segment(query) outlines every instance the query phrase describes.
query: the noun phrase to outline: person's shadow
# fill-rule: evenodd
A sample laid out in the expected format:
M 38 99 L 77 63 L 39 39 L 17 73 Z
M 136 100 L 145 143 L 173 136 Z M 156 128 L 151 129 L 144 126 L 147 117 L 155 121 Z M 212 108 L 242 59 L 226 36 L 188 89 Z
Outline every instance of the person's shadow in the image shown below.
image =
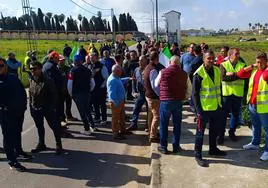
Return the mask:
M 87 180 L 86 186 L 93 187 L 101 186 L 102 187 L 112 187 L 123 186 L 132 181 L 148 185 L 150 184 L 150 176 L 138 176 L 138 170 L 134 167 L 129 166 L 126 164 L 150 164 L 150 160 L 149 158 L 126 155 L 113 154 L 109 153 L 94 153 L 82 151 L 72 150 L 65 150 L 66 154 L 59 156 L 54 156 L 50 153 L 42 153 L 38 154 L 37 158 L 32 161 L 32 163 L 40 163 L 46 166 L 55 169 L 29 169 L 29 173 L 38 174 L 45 174 L 73 179 L 76 180 Z

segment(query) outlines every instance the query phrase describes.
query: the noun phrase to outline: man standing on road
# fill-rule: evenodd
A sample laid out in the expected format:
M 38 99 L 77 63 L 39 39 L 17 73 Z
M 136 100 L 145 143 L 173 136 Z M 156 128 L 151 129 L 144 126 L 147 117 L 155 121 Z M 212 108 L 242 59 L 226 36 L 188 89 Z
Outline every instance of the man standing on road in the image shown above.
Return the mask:
M 142 54 L 142 48 L 141 41 L 138 41 L 138 43 L 136 47 L 138 51 L 138 55 L 141 56 Z
M 239 79 L 236 75 L 236 73 L 245 67 L 245 63 L 244 63 L 239 60 L 240 58 L 240 54 L 239 49 L 234 48 L 230 50 L 230 54 L 229 59 L 221 64 L 220 66 L 222 81 L 222 86 L 223 104 L 224 114 L 224 126 L 221 131 L 219 136 L 218 143 L 223 145 L 224 141 L 224 136 L 227 119 L 229 112 L 232 113 L 233 117 L 233 121 L 230 121 L 229 138 L 233 141 L 237 141 L 237 137 L 235 134 L 236 129 L 239 123 L 239 118 L 240 112 L 242 108 L 242 99 L 244 95 L 244 90 L 245 82 L 243 79 Z
M 59 60 L 59 55 L 57 52 L 53 51 L 48 55 L 48 59 L 46 62 L 43 66 L 42 71 L 44 76 L 49 79 L 53 80 L 54 84 L 56 85 L 57 91 L 57 95 L 58 99 L 60 99 L 64 98 L 64 81 L 62 78 L 61 72 L 57 66 L 57 64 Z M 57 100 L 57 106 L 56 110 L 57 114 L 57 118 L 55 120 L 59 122 L 59 124 L 58 124 L 61 128 L 60 120 L 61 108 L 61 104 L 62 104 L 60 100 Z M 64 137 L 71 137 L 72 135 L 65 130 L 62 129 L 61 132 L 61 136 Z
M 11 53 L 8 53 L 8 57 L 7 61 L 8 71 L 9 74 L 14 75 L 18 77 L 19 77 L 19 69 L 20 71 L 20 76 L 21 74 L 21 66 L 22 66 L 21 62 L 17 61 L 15 57 L 15 54 L 13 52 L 9 52 Z
M 92 132 L 94 132 L 94 124 L 90 109 L 90 107 L 91 91 L 94 89 L 95 85 L 94 79 L 92 78 L 91 71 L 82 64 L 83 60 L 79 55 L 75 55 L 73 60 L 75 65 L 71 70 L 68 82 L 68 89 L 70 96 L 72 96 L 77 106 L 80 115 L 84 124 L 84 131 L 81 131 L 81 133 L 87 135 L 91 135 Z
M 101 63 L 105 65 L 108 70 L 108 74 L 110 75 L 112 71 L 111 72 L 112 67 L 115 63 L 114 59 L 110 58 L 110 55 L 108 50 L 104 50 L 103 53 L 103 58 L 101 62 Z
M 109 103 L 111 107 L 112 113 L 112 124 L 113 138 L 119 140 L 121 140 L 125 139 L 124 135 L 126 134 L 130 134 L 130 132 L 126 130 L 125 125 L 125 89 L 123 83 L 124 82 L 120 78 L 122 74 L 122 70 L 120 66 L 115 64 L 112 68 L 112 73 L 109 77 L 107 81 L 107 88 Z M 127 81 L 130 78 L 126 78 Z
M 45 142 L 44 118 L 46 119 L 48 124 L 53 131 L 56 143 L 56 154 L 60 154 L 62 151 L 62 144 L 60 134 L 60 128 L 56 110 L 57 102 L 58 98 L 56 85 L 51 79 L 44 76 L 42 72 L 42 64 L 38 62 L 32 62 L 30 65 L 30 69 L 32 73 L 32 77 L 29 78 L 29 96 L 30 100 L 29 103 L 31 115 L 34 121 L 37 128 L 38 132 L 39 141 L 35 149 L 32 149 L 32 153 L 38 153 L 42 151 L 46 151 L 47 149 Z
M 69 121 L 77 121 L 77 118 L 74 118 L 71 111 L 72 105 L 72 99 L 68 92 L 67 87 L 68 78 L 71 68 L 71 67 L 65 64 L 65 57 L 61 55 L 60 56 L 58 66 L 59 70 L 60 69 L 63 81 L 64 82 L 63 87 L 63 98 L 58 100 L 61 100 L 61 118 L 60 116 L 62 126 L 66 126 L 66 120 Z
M 155 84 L 154 84 L 160 70 L 164 68 L 159 62 L 159 56 L 157 51 L 152 51 L 150 54 L 150 62 L 149 64 L 144 71 L 144 75 L 143 75 L 145 91 L 146 100 L 148 104 L 148 121 L 149 137 L 149 141 L 152 142 L 158 143 L 159 142 L 159 138 L 157 134 L 157 130 L 159 125 L 160 119 L 159 109 L 160 105 L 159 94 L 160 96 L 160 91 L 159 87 L 155 87 Z
M 72 51 L 72 48 L 67 45 L 69 44 L 65 44 L 63 51 L 63 56 L 65 57 L 65 61 L 69 62 L 67 63 L 69 66 L 70 62 L 70 55 Z
M 177 153 L 181 151 L 180 142 L 181 129 L 182 113 L 182 107 L 183 101 L 186 97 L 187 85 L 187 80 L 188 78 L 186 73 L 180 68 L 179 61 L 179 56 L 173 56 L 170 61 L 168 68 L 161 70 L 155 83 L 158 85 L 160 84 L 160 102 L 161 100 L 160 107 L 160 145 L 158 149 L 161 153 L 168 154 L 167 145 L 168 147 L 168 128 L 171 115 L 172 115 L 173 127 L 174 125 L 173 132 L 173 153 Z
M 107 93 L 106 84 L 108 76 L 109 76 L 108 71 L 105 65 L 101 63 L 100 62 L 98 59 L 98 54 L 94 53 L 92 53 L 91 56 L 92 67 L 94 80 L 95 82 L 95 87 L 93 91 L 92 96 L 93 100 L 92 101 L 94 108 L 95 113 L 95 117 L 94 119 L 95 123 L 101 123 L 101 125 L 106 125 L 107 117 L 107 112 L 106 99 Z M 101 113 L 100 111 L 101 109 Z
M 142 76 L 145 69 L 147 65 L 147 60 L 146 56 L 142 55 L 139 59 L 139 67 L 135 69 L 134 74 L 134 78 L 135 78 L 132 82 L 132 90 L 134 94 L 133 94 L 136 98 L 135 106 L 133 112 L 131 122 L 131 124 L 129 128 L 128 126 L 128 130 L 136 130 L 138 129 L 138 125 L 137 125 L 140 112 L 141 112 L 142 108 L 142 107 L 145 103 L 148 110 L 148 107 L 145 96 L 144 82 Z
M 16 150 L 18 146 L 18 135 L 21 134 L 21 128 L 19 124 L 14 123 L 14 112 L 19 109 L 25 111 L 27 103 L 26 104 L 18 103 L 18 99 L 22 99 L 22 96 L 26 98 L 26 94 L 24 89 L 21 83 L 17 77 L 7 73 L 7 68 L 6 61 L 0 57 L 0 123 L 2 131 L 3 137 L 3 144 L 6 155 L 9 162 L 7 163 L 10 165 L 10 169 L 13 169 L 22 172 L 28 170 L 17 161 L 17 157 Z M 23 89 L 25 93 L 20 93 L 21 89 Z
M 222 156 L 226 155 L 226 152 L 222 151 L 217 148 L 216 140 L 219 130 L 222 125 L 222 114 L 221 91 L 221 73 L 219 69 L 215 66 L 213 66 L 215 58 L 214 52 L 210 50 L 204 54 L 204 64 L 195 72 L 193 80 L 193 97 L 195 106 L 198 116 L 198 122 L 195 141 L 195 158 L 198 164 L 203 167 L 208 167 L 208 162 L 202 159 L 202 150 L 204 134 L 207 122 L 209 125 L 209 154 L 211 155 Z
M 256 57 L 256 63 L 240 70 L 236 75 L 240 78 L 250 78 L 249 85 L 247 101 L 249 104 L 249 109 L 253 128 L 253 132 L 252 141 L 248 144 L 243 146 L 244 149 L 249 150 L 258 150 L 261 139 L 262 125 L 266 133 L 265 140 L 265 144 L 264 151 L 260 158 L 261 160 L 266 161 L 268 160 L 268 67 L 267 63 L 268 61 L 266 52 L 259 52 Z
M 180 60 L 182 69 L 188 74 L 190 74 L 191 68 L 191 63 L 195 57 L 193 50 L 193 49 L 195 45 L 193 42 L 192 44 L 190 44 L 189 48 L 189 52 L 182 55 Z

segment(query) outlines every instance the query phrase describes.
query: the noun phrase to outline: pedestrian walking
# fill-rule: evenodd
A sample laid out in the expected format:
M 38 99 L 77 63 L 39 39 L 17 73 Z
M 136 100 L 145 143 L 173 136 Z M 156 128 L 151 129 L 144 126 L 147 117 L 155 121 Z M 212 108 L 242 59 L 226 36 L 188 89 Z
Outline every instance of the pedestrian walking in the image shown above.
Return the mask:
M 142 75 L 143 77 L 143 73 L 147 65 L 147 60 L 146 56 L 142 55 L 139 59 L 139 67 L 135 69 L 134 74 L 134 79 L 132 82 L 132 86 L 133 96 L 136 98 L 135 105 L 133 112 L 130 127 L 129 125 L 128 130 L 137 130 L 138 128 L 138 124 L 139 115 L 142 109 L 142 107 L 145 103 L 148 112 L 148 107 L 145 96 L 144 81 Z
M 81 56 L 79 55 L 75 55 L 73 61 L 75 66 L 72 68 L 69 76 L 68 83 L 68 90 L 70 95 L 73 99 L 77 106 L 80 115 L 84 124 L 84 131 L 81 131 L 82 134 L 87 135 L 91 135 L 94 131 L 95 126 L 93 120 L 90 109 L 91 92 L 94 88 L 95 86 L 95 82 L 93 78 L 92 79 L 91 71 L 82 64 L 83 60 Z

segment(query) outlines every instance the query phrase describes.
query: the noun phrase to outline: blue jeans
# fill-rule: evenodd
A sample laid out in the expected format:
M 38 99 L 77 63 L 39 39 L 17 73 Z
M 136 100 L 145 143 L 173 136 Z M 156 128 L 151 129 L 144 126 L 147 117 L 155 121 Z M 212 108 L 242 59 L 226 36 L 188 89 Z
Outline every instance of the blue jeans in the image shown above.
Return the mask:
M 141 112 L 142 108 L 142 107 L 145 103 L 148 110 L 146 99 L 145 97 L 145 93 L 140 93 L 140 94 L 137 99 L 136 98 L 134 110 L 132 116 L 132 121 L 131 119 L 132 123 L 131 126 L 135 128 L 137 128 L 137 124 L 140 112 Z
M 220 134 L 220 136 L 222 136 L 224 135 L 227 119 L 228 113 L 230 113 L 232 114 L 232 118 L 230 122 L 230 128 L 229 133 L 233 133 L 235 132 L 240 120 L 241 109 L 242 103 L 242 97 L 239 97 L 232 95 L 231 96 L 223 97 L 223 104 L 224 116 L 223 123 L 224 127 Z
M 173 143 L 173 149 L 178 149 L 179 145 L 181 132 L 182 112 L 182 102 L 180 101 L 161 101 L 160 106 L 160 144 L 163 149 L 167 149 L 168 141 L 168 129 L 169 121 L 172 114 L 172 120 L 174 128 L 173 129 L 173 140 L 172 145 Z
M 261 140 L 261 136 L 262 126 L 263 126 L 266 133 L 265 141 L 265 145 L 264 149 L 267 153 L 268 151 L 268 113 L 263 114 L 257 113 L 256 107 L 253 105 L 249 105 L 249 109 L 252 122 L 252 129 L 253 135 L 252 142 L 250 142 L 254 145 L 259 145 Z

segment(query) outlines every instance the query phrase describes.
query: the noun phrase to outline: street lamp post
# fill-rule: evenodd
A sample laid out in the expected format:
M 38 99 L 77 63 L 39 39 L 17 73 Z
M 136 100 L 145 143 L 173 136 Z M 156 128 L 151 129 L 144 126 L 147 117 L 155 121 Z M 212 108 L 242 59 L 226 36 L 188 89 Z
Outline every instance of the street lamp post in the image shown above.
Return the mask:
M 154 11 L 155 13 L 154 8 L 155 10 L 153 0 L 151 0 L 152 6 L 152 12 L 153 10 L 152 19 L 152 34 L 154 38 L 154 28 L 155 30 L 154 24 L 155 20 L 154 19 L 155 16 L 154 13 L 155 15 Z
M 157 42 L 159 38 L 158 34 L 159 36 L 158 29 L 158 0 L 156 0 L 156 40 Z

